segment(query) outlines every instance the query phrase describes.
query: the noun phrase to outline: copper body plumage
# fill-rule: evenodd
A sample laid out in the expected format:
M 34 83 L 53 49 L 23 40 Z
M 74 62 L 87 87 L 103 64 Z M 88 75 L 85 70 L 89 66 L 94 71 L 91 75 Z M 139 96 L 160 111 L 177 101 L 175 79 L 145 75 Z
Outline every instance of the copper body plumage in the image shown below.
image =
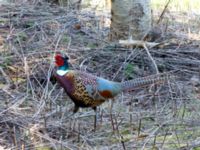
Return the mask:
M 168 75 L 164 74 L 165 75 L 156 75 L 140 78 L 127 81 L 123 82 L 115 82 L 104 79 L 100 77 L 98 77 L 88 73 L 76 70 L 70 70 L 68 66 L 68 57 L 66 58 L 60 55 L 56 55 L 55 57 L 55 61 L 58 68 L 54 75 L 58 81 L 64 89 L 67 94 L 75 104 L 74 111 L 74 112 L 78 112 L 79 107 L 90 107 L 96 110 L 96 107 L 100 105 L 104 102 L 110 99 L 112 99 L 118 94 L 122 92 L 125 92 L 133 90 L 138 87 L 145 86 L 150 84 L 163 82 L 167 80 L 168 79 Z

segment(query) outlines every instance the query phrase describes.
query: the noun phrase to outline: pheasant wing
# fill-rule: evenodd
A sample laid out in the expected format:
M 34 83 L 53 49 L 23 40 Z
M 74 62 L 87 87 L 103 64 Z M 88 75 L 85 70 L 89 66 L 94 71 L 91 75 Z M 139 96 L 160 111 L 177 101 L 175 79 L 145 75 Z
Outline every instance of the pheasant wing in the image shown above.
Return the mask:
M 90 96 L 92 96 L 94 99 L 99 100 L 97 99 L 102 99 L 106 100 L 107 99 L 112 98 L 116 95 L 121 91 L 121 87 L 117 82 L 113 82 L 99 77 L 93 76 L 93 75 L 82 72 L 79 72 L 79 76 L 85 87 Z

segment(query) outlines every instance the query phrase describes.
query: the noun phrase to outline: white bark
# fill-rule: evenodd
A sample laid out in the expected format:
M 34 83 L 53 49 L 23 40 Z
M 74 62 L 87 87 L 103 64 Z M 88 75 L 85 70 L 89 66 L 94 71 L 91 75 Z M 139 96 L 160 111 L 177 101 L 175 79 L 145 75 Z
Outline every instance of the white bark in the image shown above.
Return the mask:
M 145 34 L 150 30 L 151 26 L 151 15 L 150 0 L 112 0 L 111 13 L 112 16 L 111 21 L 111 34 L 110 38 L 111 40 L 124 39 L 128 39 L 131 35 L 134 40 L 138 40 L 142 39 Z

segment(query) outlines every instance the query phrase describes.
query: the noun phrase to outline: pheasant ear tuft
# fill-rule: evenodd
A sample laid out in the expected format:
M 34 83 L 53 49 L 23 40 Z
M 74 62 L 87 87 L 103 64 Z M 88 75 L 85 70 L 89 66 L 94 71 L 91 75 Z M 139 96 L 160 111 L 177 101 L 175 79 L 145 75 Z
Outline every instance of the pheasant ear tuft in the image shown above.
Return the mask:
M 66 54 L 64 57 L 65 60 L 69 60 L 69 58 Z

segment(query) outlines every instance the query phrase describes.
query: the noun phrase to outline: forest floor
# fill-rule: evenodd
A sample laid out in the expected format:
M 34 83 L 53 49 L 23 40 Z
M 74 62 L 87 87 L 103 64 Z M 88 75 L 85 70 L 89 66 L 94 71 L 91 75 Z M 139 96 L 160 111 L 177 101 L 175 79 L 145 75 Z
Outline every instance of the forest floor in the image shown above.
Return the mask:
M 0 136 L 0 148 L 9 149 L 74 149 L 92 149 L 124 149 L 128 150 L 137 149 L 180 149 L 184 150 L 189 149 L 200 150 L 200 52 L 200 37 L 199 33 L 200 23 L 199 16 L 191 12 L 185 13 L 167 11 L 157 27 L 162 31 L 162 34 L 156 42 L 161 43 L 155 47 L 148 49 L 156 63 L 160 72 L 174 72 L 176 77 L 166 83 L 157 86 L 153 85 L 145 88 L 141 88 L 129 93 L 120 94 L 115 100 L 111 111 L 111 101 L 105 103 L 98 108 L 97 130 L 93 132 L 94 112 L 92 109 L 82 109 L 76 114 L 72 113 L 73 104 L 60 87 L 49 82 L 50 73 L 54 65 L 53 58 L 55 52 L 61 52 L 70 56 L 72 68 L 89 72 L 95 75 L 119 82 L 153 74 L 151 62 L 146 52 L 143 48 L 129 48 L 109 42 L 109 15 L 101 14 L 97 15 L 90 11 L 84 10 L 80 11 L 41 3 L 37 4 L 6 4 L 0 6 Z M 153 17 L 155 23 L 162 11 L 157 11 Z

